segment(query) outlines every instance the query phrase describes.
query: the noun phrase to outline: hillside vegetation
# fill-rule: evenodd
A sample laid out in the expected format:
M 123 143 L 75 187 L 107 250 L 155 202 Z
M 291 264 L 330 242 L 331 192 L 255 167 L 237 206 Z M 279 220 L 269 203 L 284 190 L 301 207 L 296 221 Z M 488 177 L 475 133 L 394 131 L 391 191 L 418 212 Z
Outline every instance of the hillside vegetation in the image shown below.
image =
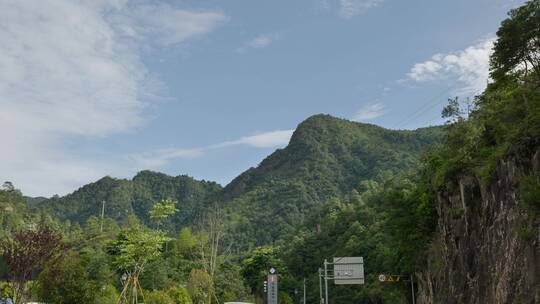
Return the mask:
M 342 196 L 359 187 L 362 181 L 371 180 L 382 180 L 387 177 L 417 169 L 421 158 L 429 147 L 439 143 L 442 138 L 442 128 L 436 127 L 401 131 L 385 129 L 378 126 L 353 122 L 326 115 L 317 115 L 309 118 L 299 125 L 286 148 L 277 151 L 262 161 L 258 167 L 247 170 L 223 189 L 221 197 L 231 212 L 234 239 L 238 242 L 255 245 L 270 244 L 283 237 L 290 235 L 329 198 Z
M 185 175 L 173 177 L 160 173 L 148 171 L 141 171 L 132 180 L 116 179 L 109 177 L 105 177 L 93 183 L 84 186 L 72 193 L 63 197 L 54 197 L 42 202 L 40 206 L 49 213 L 53 215 L 61 221 L 68 220 L 75 223 L 84 224 L 92 216 L 101 216 L 102 205 L 105 201 L 105 216 L 114 220 L 121 224 L 125 223 L 130 215 L 135 215 L 146 224 L 150 224 L 148 213 L 156 201 L 169 198 L 178 201 L 179 212 L 166 222 L 164 227 L 175 232 L 180 226 L 190 226 L 197 222 L 205 211 L 215 200 L 222 187 L 214 182 L 198 181 Z
M 419 303 L 538 303 L 540 299 L 540 76 L 540 0 L 533 0 L 510 12 L 498 32 L 491 63 L 491 81 L 486 90 L 466 106 L 451 98 L 441 114 L 448 120 L 445 126 L 406 131 L 391 130 L 323 115 L 311 116 L 297 127 L 287 147 L 276 151 L 257 166 L 246 171 L 224 188 L 213 182 L 197 181 L 187 176 L 173 177 L 145 170 L 129 181 L 105 177 L 66 196 L 30 203 L 9 183 L 0 190 L 1 229 L 0 298 L 15 297 L 20 304 L 26 297 L 50 303 L 138 303 L 141 298 L 145 303 L 214 304 L 240 300 L 263 303 L 264 293 L 263 281 L 270 267 L 275 267 L 279 275 L 279 304 L 299 303 L 304 278 L 308 287 L 308 303 L 318 303 L 318 270 L 324 260 L 339 256 L 364 256 L 366 281 L 364 286 L 330 286 L 330 303 L 411 303 L 410 278 L 414 278 Z M 380 273 L 401 275 L 404 280 L 394 284 L 380 283 L 377 278 Z M 99 218 L 103 200 L 106 204 L 105 219 Z

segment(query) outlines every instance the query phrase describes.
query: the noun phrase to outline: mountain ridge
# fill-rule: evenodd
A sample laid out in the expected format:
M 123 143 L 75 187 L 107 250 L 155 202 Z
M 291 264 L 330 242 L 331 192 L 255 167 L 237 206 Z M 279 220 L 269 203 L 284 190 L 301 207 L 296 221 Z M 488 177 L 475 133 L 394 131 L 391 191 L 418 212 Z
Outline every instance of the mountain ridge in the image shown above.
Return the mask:
M 423 153 L 433 144 L 440 142 L 442 131 L 441 127 L 431 127 L 414 130 L 390 130 L 376 125 L 354 122 L 319 113 L 299 123 L 287 146 L 272 153 L 261 161 L 259 165 L 246 170 L 224 187 L 214 182 L 204 180 L 200 181 L 186 175 L 170 176 L 162 173 L 145 170 L 138 173 L 131 179 L 118 179 L 107 177 L 86 185 L 63 197 L 54 197 L 39 204 L 59 219 L 82 223 L 91 216 L 100 216 L 102 201 L 106 201 L 106 216 L 124 223 L 131 213 L 150 225 L 148 213 L 155 201 L 165 198 L 172 198 L 178 201 L 179 213 L 172 218 L 165 228 L 174 229 L 195 224 L 210 205 L 218 202 L 227 212 L 230 231 L 242 244 L 250 246 L 270 243 L 295 230 L 307 215 L 329 198 L 341 196 L 358 187 L 362 180 L 375 179 L 382 174 L 398 173 L 412 169 L 419 161 Z M 268 222 L 271 217 L 275 222 Z
M 377 178 L 384 174 L 404 172 L 413 169 L 418 163 L 423 153 L 432 145 L 440 142 L 442 135 L 442 127 L 423 128 L 416 130 L 389 130 L 376 125 L 359 123 L 326 115 L 314 115 L 301 122 L 295 130 L 287 147 L 277 150 L 263 160 L 258 166 L 247 170 L 222 189 L 221 198 L 227 208 L 237 213 L 231 228 L 236 239 L 243 239 L 242 243 L 250 244 L 254 246 L 272 243 L 295 230 L 309 214 L 329 198 L 342 196 L 360 186 L 361 181 Z

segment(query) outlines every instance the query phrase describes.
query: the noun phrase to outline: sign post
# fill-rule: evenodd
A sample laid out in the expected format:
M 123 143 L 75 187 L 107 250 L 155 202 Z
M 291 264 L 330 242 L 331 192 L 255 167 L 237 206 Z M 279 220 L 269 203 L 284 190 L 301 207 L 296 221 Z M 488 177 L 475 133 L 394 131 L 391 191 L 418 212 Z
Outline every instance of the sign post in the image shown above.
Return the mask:
M 329 263 L 328 263 L 326 259 L 324 261 L 324 270 L 325 288 L 325 304 L 328 304 L 328 271 L 327 267 Z
M 360 285 L 364 284 L 364 274 L 363 257 L 334 257 L 332 264 L 325 259 L 323 264 L 324 268 L 323 269 L 319 268 L 319 279 L 321 303 L 324 304 L 329 304 L 328 293 L 328 280 L 333 279 L 335 285 L 352 285 L 350 284 Z M 322 278 L 324 278 L 324 282 L 325 294 L 323 299 L 322 292 Z M 329 275 L 328 265 L 333 265 L 332 275 Z
M 278 277 L 275 268 L 271 267 L 269 271 L 267 277 L 267 304 L 278 304 Z
M 323 294 L 322 293 L 322 269 L 320 268 L 318 269 L 319 279 L 319 283 L 320 299 L 320 304 L 324 304 Z
M 364 284 L 364 274 L 363 257 L 335 257 L 333 260 L 334 272 L 333 277 L 335 285 L 360 285 Z
M 379 282 L 384 283 L 398 283 L 401 281 L 402 275 L 392 275 L 380 274 L 378 277 Z M 412 304 L 416 303 L 415 297 L 414 282 L 414 277 L 412 274 L 409 276 L 410 280 L 409 281 L 411 286 L 411 290 Z

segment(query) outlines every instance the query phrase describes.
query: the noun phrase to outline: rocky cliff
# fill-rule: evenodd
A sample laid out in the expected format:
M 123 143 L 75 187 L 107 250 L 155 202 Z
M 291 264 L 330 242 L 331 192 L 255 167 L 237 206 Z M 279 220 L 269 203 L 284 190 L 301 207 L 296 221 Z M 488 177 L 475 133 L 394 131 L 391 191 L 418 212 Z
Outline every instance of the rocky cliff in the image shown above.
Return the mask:
M 438 230 L 429 253 L 427 270 L 418 274 L 419 282 L 418 304 L 437 303 L 476 303 L 480 304 L 515 303 L 540 303 L 540 229 L 538 211 L 524 205 L 522 184 L 525 176 L 537 176 L 540 171 L 540 148 L 533 155 L 524 161 L 509 159 L 499 162 L 491 179 L 486 181 L 472 175 L 460 177 L 454 181 L 456 186 L 451 191 L 439 193 L 437 198 Z M 536 197 L 537 203 L 540 197 Z

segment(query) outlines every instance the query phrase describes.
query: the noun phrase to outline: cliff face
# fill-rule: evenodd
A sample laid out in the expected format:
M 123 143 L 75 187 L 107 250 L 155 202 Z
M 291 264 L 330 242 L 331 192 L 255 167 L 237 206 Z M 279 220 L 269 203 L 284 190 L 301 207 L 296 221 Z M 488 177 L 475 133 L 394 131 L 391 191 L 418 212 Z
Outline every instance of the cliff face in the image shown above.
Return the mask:
M 419 280 L 418 304 L 450 303 L 492 303 L 540 303 L 540 227 L 538 217 L 524 207 L 520 197 L 520 183 L 525 175 L 533 172 L 540 173 L 540 148 L 528 162 L 519 162 L 508 160 L 499 162 L 492 180 L 485 182 L 473 176 L 465 176 L 458 179 L 456 189 L 448 193 L 439 193 L 437 210 L 439 215 L 438 229 L 435 240 L 430 248 L 427 270 L 418 274 Z

